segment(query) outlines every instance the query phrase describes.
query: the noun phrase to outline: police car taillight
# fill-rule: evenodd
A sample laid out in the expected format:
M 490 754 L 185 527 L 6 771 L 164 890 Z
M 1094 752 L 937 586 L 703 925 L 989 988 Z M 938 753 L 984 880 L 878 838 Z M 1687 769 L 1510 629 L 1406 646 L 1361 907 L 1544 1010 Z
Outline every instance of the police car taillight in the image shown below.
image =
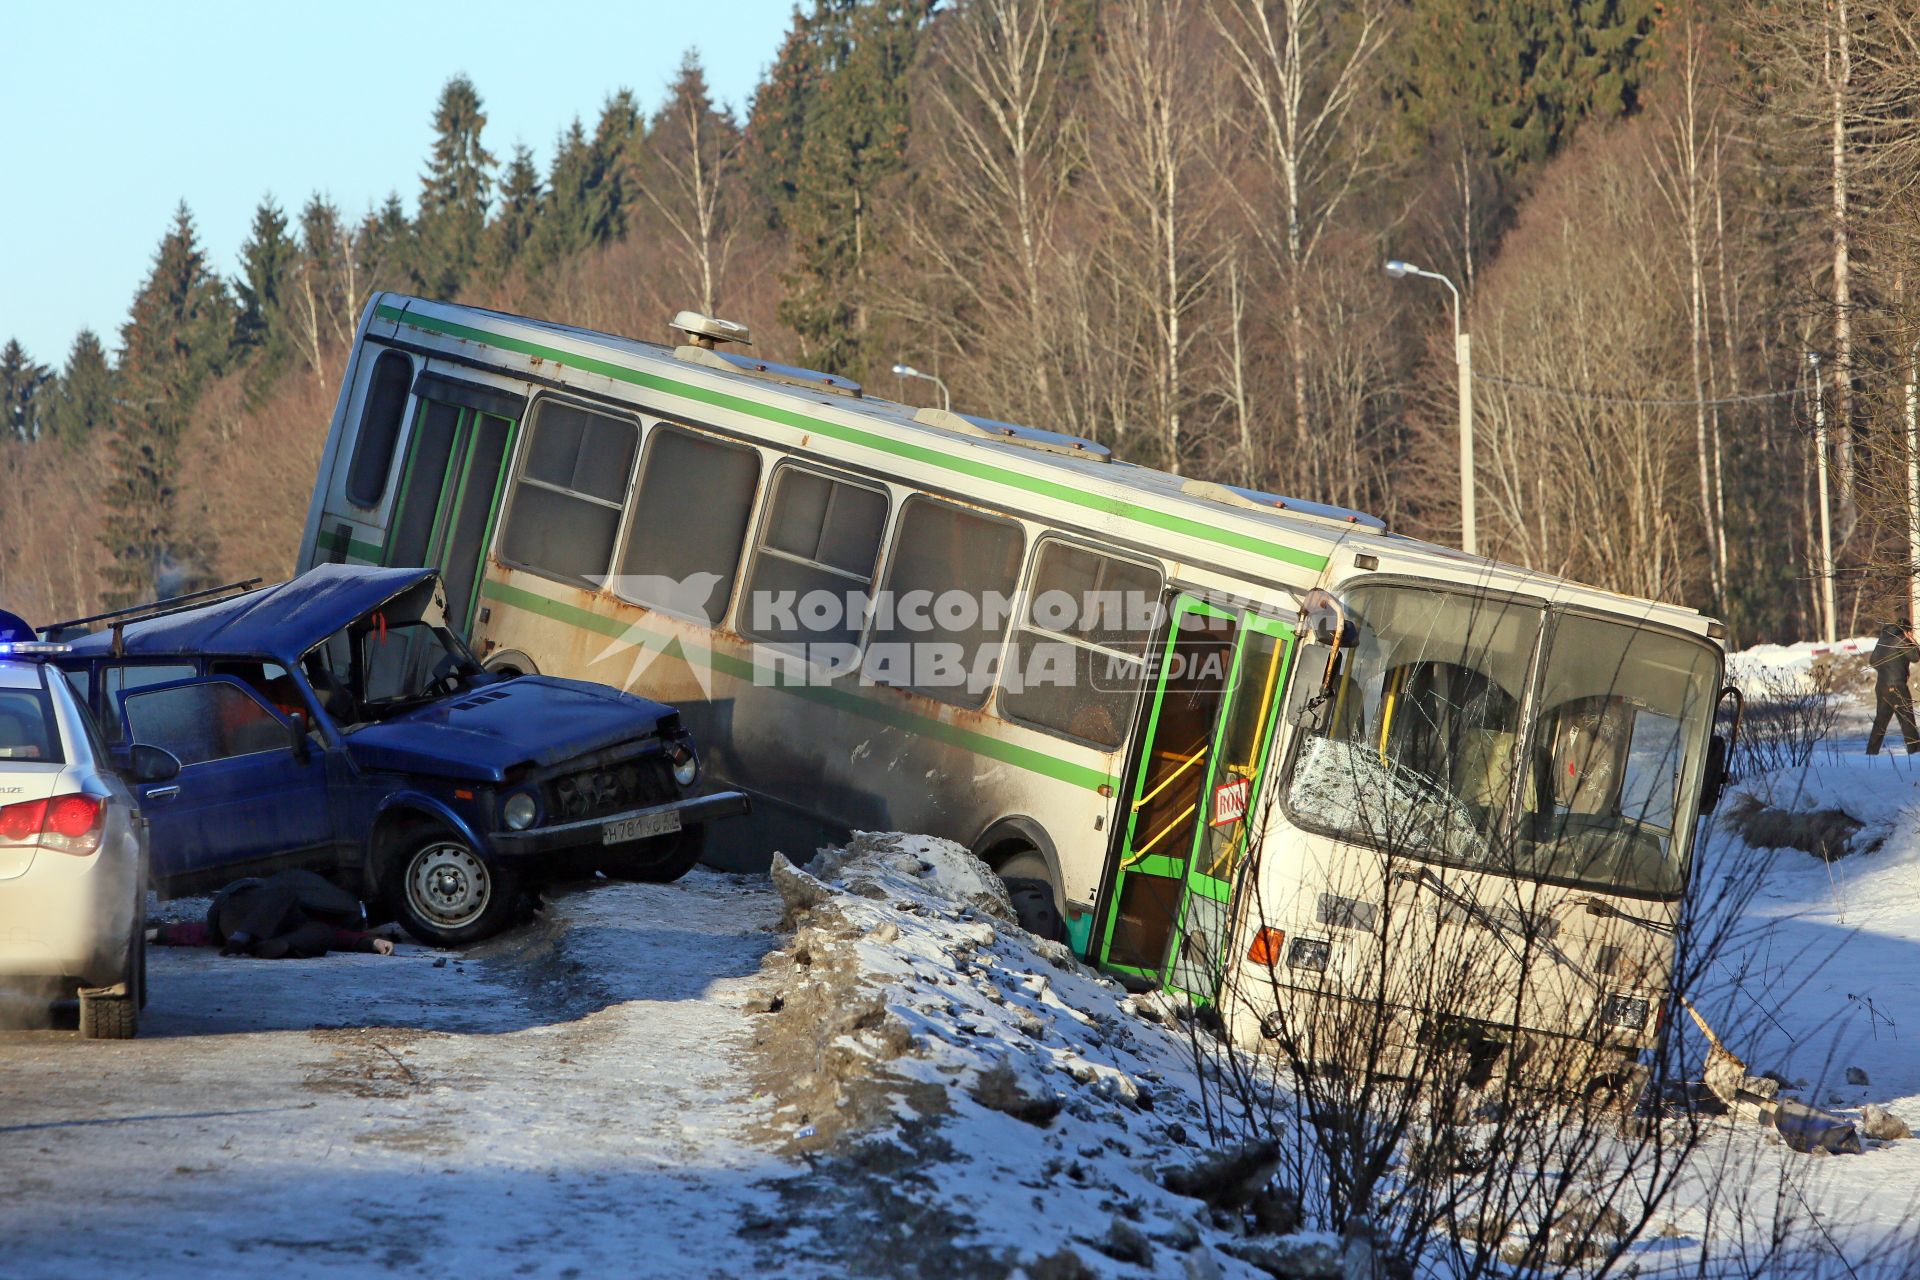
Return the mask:
M 82 794 L 69 794 L 0 806 L 0 843 L 40 848 L 81 856 L 90 855 L 99 848 L 105 806 L 99 798 Z

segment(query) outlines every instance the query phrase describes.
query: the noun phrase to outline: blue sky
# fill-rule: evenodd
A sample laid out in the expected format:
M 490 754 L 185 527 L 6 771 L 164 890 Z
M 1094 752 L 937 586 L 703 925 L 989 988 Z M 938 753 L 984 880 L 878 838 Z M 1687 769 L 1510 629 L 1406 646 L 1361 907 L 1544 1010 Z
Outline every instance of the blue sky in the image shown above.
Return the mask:
M 698 48 L 717 96 L 742 112 L 789 22 L 793 0 L 502 3 L 336 0 L 313 6 L 203 2 L 58 4 L 39 0 L 0 0 L 0 117 L 13 141 L 0 209 L 0 340 L 16 336 L 35 359 L 58 366 L 80 327 L 95 328 L 110 348 L 178 200 L 188 201 L 215 268 L 231 275 L 255 205 L 268 190 L 292 213 L 318 188 L 354 217 L 394 189 L 414 209 L 436 95 L 451 74 L 467 72 L 485 100 L 488 148 L 503 161 L 517 140 L 532 146 L 545 170 L 556 133 L 577 113 L 591 120 L 607 93 L 630 86 L 651 111 L 688 47 Z

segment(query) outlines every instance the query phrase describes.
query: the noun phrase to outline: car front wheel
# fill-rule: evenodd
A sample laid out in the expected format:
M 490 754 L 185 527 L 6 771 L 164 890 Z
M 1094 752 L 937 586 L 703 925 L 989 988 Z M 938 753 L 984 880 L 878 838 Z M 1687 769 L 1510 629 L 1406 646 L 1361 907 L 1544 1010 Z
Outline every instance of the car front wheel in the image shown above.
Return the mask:
M 511 874 L 480 856 L 464 839 L 445 831 L 433 831 L 415 839 L 393 863 L 387 879 L 386 895 L 399 922 L 415 937 L 433 946 L 460 947 L 484 939 L 506 926 L 519 889 Z

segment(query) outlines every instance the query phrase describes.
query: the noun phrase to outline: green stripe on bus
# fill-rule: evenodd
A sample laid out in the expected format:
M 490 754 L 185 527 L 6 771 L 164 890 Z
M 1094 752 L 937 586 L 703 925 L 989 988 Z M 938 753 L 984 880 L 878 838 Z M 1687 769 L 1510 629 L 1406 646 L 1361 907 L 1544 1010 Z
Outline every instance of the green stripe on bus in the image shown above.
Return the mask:
M 777 676 L 771 686 L 837 710 L 925 737 L 1087 790 L 1117 785 L 1118 778 L 1100 771 L 903 709 L 886 706 L 875 697 L 838 687 L 789 682 L 778 677 L 779 673 L 744 659 L 562 602 L 488 578 L 480 589 L 484 597 L 558 622 L 633 645 L 645 640 L 663 641 L 662 651 L 676 647 L 687 662 L 704 660 L 712 670 L 748 682 L 766 673 Z
M 574 354 L 479 329 L 382 305 L 376 311 L 381 319 L 549 361 L 802 430 L 815 431 L 848 443 L 881 451 L 1150 526 L 1317 571 L 1325 567 L 1328 557 L 1231 530 L 1216 528 L 1202 521 L 1138 506 L 1123 499 L 1090 494 L 1058 482 L 944 452 L 929 446 L 898 440 L 724 392 L 706 389 L 596 358 Z
M 349 537 L 343 540 L 336 532 L 323 530 L 318 535 L 316 541 L 319 548 L 328 551 L 337 551 L 343 549 L 349 557 L 356 557 L 370 564 L 379 564 L 382 558 L 382 548 L 377 544 L 366 543 Z

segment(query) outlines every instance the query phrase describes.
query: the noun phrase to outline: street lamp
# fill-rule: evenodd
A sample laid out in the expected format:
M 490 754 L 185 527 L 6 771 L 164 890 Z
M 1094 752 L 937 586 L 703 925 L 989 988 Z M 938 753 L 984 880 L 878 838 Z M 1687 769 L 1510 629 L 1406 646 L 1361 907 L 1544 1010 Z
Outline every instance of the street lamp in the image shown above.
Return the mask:
M 1462 327 L 1462 306 L 1459 290 L 1447 276 L 1398 260 L 1388 260 L 1384 267 L 1386 274 L 1396 280 L 1414 276 L 1437 281 L 1446 286 L 1452 296 L 1452 310 L 1459 384 L 1460 475 L 1462 512 L 1462 549 L 1471 555 L 1477 555 L 1475 489 L 1473 470 L 1472 374 L 1470 336 Z
M 924 373 L 904 363 L 896 363 L 892 368 L 893 375 L 903 379 L 911 378 L 926 380 L 934 383 L 939 389 L 942 396 L 943 409 L 950 412 L 951 407 L 950 396 L 947 386 L 943 380 L 935 375 Z

